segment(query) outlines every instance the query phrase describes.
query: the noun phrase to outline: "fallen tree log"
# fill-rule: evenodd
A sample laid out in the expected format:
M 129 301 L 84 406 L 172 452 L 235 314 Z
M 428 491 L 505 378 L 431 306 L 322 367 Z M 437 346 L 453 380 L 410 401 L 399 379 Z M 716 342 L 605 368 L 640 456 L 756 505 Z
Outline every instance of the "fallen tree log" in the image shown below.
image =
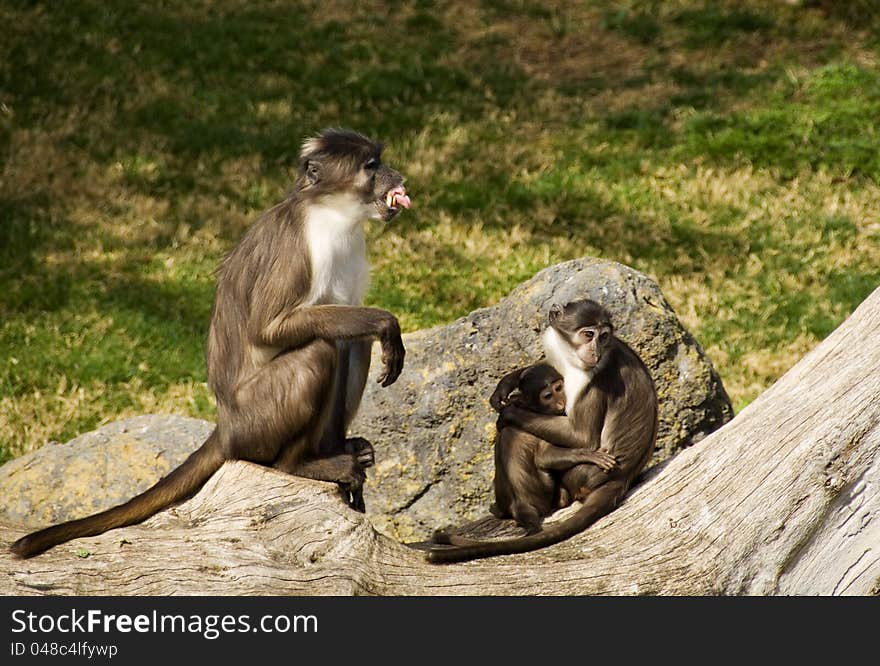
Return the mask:
M 365 516 L 346 509 L 331 485 L 290 477 L 249 463 L 227 463 L 193 498 L 139 525 L 68 543 L 28 561 L 14 560 L 5 548 L 0 555 L 0 594 L 153 594 L 388 594 L 392 595 L 527 594 L 820 594 L 877 594 L 880 589 L 880 354 L 880 288 L 830 336 L 726 426 L 654 470 L 613 513 L 576 538 L 541 551 L 456 565 L 429 565 L 422 553 L 377 533 Z M 5 547 L 24 531 L 20 527 L 0 525 L 0 541 Z

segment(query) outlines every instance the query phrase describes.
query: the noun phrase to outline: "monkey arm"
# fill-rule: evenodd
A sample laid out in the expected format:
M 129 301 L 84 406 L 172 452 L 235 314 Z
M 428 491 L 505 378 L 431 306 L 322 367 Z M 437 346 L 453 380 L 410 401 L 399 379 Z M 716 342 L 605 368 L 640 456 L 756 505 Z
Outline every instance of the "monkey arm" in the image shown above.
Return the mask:
M 601 451 L 592 451 L 582 448 L 566 448 L 553 445 L 548 442 L 543 442 L 536 452 L 535 462 L 540 469 L 551 471 L 562 471 L 567 470 L 577 465 L 589 463 L 594 464 L 604 471 L 611 471 L 616 465 L 616 459 L 608 453 Z
M 568 448 L 579 448 L 596 449 L 595 444 L 585 432 L 579 432 L 572 427 L 570 420 L 567 416 L 559 416 L 543 415 L 513 405 L 503 408 L 502 417 L 505 424 L 513 425 L 539 438 L 547 441 L 556 446 Z
M 297 348 L 306 344 L 317 338 L 333 341 L 372 338 L 381 339 L 400 335 L 399 326 L 395 317 L 390 312 L 377 308 L 330 304 L 294 308 L 289 311 L 280 313 L 263 325 L 259 331 L 255 331 L 260 343 L 273 347 L 286 348 Z
M 332 341 L 370 338 L 379 340 L 382 350 L 382 359 L 385 369 L 377 381 L 386 387 L 396 380 L 402 370 L 405 353 L 399 324 L 395 316 L 385 310 L 367 307 L 340 305 L 317 305 L 306 307 L 300 307 L 276 316 L 253 333 L 259 344 L 276 349 L 298 348 L 318 338 Z

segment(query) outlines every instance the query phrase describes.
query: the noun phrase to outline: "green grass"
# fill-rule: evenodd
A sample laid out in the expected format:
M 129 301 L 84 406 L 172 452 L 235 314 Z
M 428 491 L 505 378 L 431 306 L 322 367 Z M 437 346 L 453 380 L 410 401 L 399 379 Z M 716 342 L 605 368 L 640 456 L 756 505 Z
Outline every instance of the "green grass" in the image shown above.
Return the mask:
M 841 322 L 880 281 L 880 157 L 877 149 L 880 88 L 875 3 L 860 0 L 856 14 L 834 3 L 702 2 L 526 2 L 268 2 L 107 2 L 0 3 L 0 236 L 0 461 L 127 415 L 159 410 L 213 418 L 203 356 L 216 264 L 258 213 L 278 200 L 289 186 L 301 139 L 324 126 L 347 125 L 386 141 L 388 159 L 405 173 L 416 206 L 388 228 L 369 227 L 374 278 L 367 301 L 396 312 L 406 331 L 442 323 L 494 302 L 548 264 L 589 254 L 620 261 L 652 275 L 716 364 L 737 408 L 744 406 Z

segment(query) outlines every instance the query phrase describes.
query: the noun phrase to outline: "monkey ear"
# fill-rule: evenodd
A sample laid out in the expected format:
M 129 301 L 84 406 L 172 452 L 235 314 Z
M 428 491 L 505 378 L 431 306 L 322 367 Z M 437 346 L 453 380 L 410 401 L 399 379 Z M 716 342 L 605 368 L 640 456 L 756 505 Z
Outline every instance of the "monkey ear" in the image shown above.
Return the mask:
M 304 167 L 304 171 L 305 177 L 309 185 L 314 185 L 320 180 L 321 172 L 321 166 L 316 160 L 306 160 Z
M 548 315 L 549 322 L 553 322 L 557 320 L 563 313 L 563 309 L 561 305 L 555 303 L 551 305 Z

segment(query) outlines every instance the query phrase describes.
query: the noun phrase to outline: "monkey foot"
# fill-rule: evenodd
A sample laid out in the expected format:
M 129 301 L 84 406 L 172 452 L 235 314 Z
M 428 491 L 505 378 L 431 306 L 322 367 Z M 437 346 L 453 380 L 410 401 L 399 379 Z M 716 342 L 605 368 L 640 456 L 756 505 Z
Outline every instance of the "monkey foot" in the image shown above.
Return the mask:
M 341 495 L 344 502 L 351 508 L 361 513 L 365 513 L 365 503 L 363 495 L 363 487 L 361 485 L 356 488 L 351 484 L 346 484 L 340 483 L 339 486 Z
M 434 531 L 431 538 L 431 543 L 435 544 L 450 545 L 452 544 L 452 537 L 446 530 L 441 528 Z
M 358 512 L 365 513 L 365 503 L 363 495 L 363 486 L 366 479 L 365 467 L 360 464 L 356 454 L 347 454 L 351 457 L 351 466 L 348 478 L 343 479 L 339 481 L 340 492 L 345 502 L 353 509 Z M 370 455 L 372 458 L 372 448 L 370 445 Z
M 345 440 L 345 452 L 354 455 L 358 463 L 361 467 L 366 468 L 373 466 L 375 462 L 374 450 L 372 445 L 369 441 L 362 437 L 353 437 Z

